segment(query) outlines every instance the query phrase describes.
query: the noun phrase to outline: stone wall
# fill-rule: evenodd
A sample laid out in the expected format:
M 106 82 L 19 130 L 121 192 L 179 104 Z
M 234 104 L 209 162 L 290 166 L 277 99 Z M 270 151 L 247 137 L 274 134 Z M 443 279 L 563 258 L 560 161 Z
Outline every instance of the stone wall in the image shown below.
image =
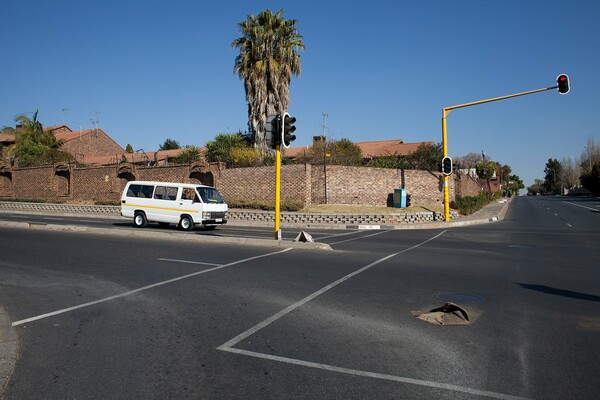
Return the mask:
M 0 197 L 10 197 L 26 199 L 43 199 L 50 200 L 58 198 L 75 202 L 82 201 L 118 201 L 127 181 L 136 180 L 191 182 L 216 186 L 227 199 L 273 203 L 275 196 L 275 167 L 263 167 L 226 169 L 221 165 L 184 165 L 149 167 L 127 164 L 90 168 L 76 168 L 71 163 L 38 168 L 2 168 L 0 179 Z M 320 204 L 348 204 L 382 206 L 387 206 L 395 188 L 405 188 L 411 197 L 411 205 L 440 205 L 443 200 L 443 178 L 441 174 L 427 171 L 388 169 L 330 165 L 324 170 L 323 166 L 306 164 L 302 165 L 285 165 L 281 167 L 281 200 L 300 202 L 305 205 Z M 449 199 L 454 199 L 456 186 L 458 195 L 476 195 L 481 188 L 471 179 L 455 174 L 449 180 Z

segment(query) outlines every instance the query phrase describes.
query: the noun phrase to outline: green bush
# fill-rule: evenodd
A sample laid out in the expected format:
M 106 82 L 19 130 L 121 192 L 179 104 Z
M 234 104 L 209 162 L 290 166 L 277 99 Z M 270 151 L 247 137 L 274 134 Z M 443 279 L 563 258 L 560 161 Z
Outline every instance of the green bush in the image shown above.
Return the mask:
M 482 191 L 476 196 L 456 196 L 456 205 L 460 213 L 464 215 L 468 215 L 473 213 L 477 211 L 483 207 L 491 201 L 492 197 L 486 192 Z

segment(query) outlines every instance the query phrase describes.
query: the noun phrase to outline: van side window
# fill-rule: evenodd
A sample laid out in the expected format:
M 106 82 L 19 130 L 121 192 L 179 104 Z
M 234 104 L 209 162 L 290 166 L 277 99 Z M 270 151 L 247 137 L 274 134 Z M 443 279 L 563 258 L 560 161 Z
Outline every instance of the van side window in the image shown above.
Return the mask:
M 129 197 L 138 197 L 139 193 L 141 189 L 141 185 L 130 185 L 128 188 L 128 190 L 126 196 Z
M 154 194 L 154 198 L 157 199 L 169 200 L 174 201 L 176 198 L 178 189 L 176 187 L 158 186 L 157 186 L 155 191 Z
M 152 198 L 152 196 L 154 188 L 153 186 L 146 185 L 142 185 L 139 197 L 148 198 Z
M 154 188 L 153 186 L 145 185 L 130 185 L 127 192 L 127 197 L 131 197 L 150 198 L 152 197 L 153 190 Z

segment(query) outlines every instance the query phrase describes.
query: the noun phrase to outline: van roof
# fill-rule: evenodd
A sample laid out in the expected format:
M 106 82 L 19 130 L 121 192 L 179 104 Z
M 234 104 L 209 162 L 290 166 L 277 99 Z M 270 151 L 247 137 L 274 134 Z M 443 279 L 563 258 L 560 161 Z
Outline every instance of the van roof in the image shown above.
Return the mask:
M 213 187 L 207 185 L 188 183 L 167 182 L 151 181 L 130 181 L 126 184 L 129 185 L 135 184 L 144 185 L 150 185 L 157 186 L 155 185 L 168 186 L 173 186 L 189 188 L 202 187 Z

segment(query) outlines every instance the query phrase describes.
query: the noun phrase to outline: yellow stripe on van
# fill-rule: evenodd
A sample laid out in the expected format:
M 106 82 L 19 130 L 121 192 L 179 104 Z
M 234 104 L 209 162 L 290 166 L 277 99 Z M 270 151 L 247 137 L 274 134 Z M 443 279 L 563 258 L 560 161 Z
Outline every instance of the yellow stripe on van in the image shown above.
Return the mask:
M 127 207 L 144 208 L 162 210 L 175 211 L 191 213 L 198 212 L 196 213 L 200 213 L 203 211 L 193 210 L 183 210 L 179 208 L 163 207 L 145 205 L 126 203 L 121 205 L 121 207 Z

